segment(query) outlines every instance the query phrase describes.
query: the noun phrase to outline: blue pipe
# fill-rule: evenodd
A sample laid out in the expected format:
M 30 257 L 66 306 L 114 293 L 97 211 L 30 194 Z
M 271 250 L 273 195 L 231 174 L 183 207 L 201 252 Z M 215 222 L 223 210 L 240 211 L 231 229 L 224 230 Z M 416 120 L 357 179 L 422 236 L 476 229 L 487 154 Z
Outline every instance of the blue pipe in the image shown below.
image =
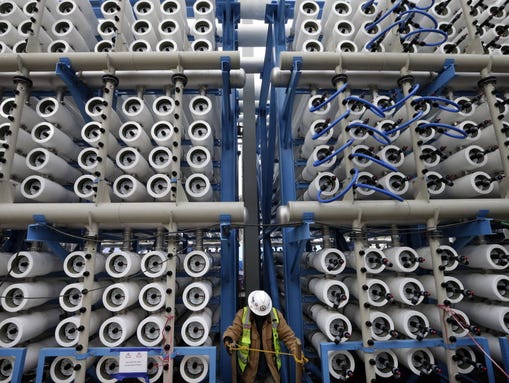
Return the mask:
M 420 125 L 420 128 L 433 127 L 437 127 L 446 129 L 454 131 L 458 133 L 459 133 L 459 135 L 455 135 L 447 132 L 447 130 L 441 133 L 452 138 L 463 139 L 465 139 L 468 135 L 466 132 L 452 125 L 443 123 L 426 123 L 428 124 L 424 124 Z
M 386 18 L 394 11 L 399 7 L 402 2 L 402 0 L 398 0 L 390 9 L 386 11 L 386 13 L 382 15 L 382 16 L 372 23 L 366 26 L 365 29 L 368 32 L 378 24 Z
M 391 130 L 386 132 L 386 134 L 390 135 L 399 131 L 403 130 L 409 126 L 409 125 L 418 120 L 424 115 L 424 112 L 423 111 L 419 111 L 414 117 L 400 126 L 398 126 Z
M 396 102 L 395 104 L 383 109 L 384 112 L 386 112 L 393 109 L 398 108 L 404 104 L 405 102 L 416 94 L 417 94 L 418 90 L 419 90 L 420 86 L 419 84 L 415 84 L 413 88 L 409 91 L 409 94 Z
M 405 201 L 404 200 L 403 198 L 393 193 L 381 188 L 379 188 L 375 186 L 367 184 L 356 184 L 356 187 L 361 188 L 365 188 L 373 190 L 377 192 L 379 192 L 388 196 L 401 202 Z
M 325 203 L 329 203 L 343 198 L 346 193 L 354 186 L 358 178 L 359 172 L 357 169 L 354 169 L 354 173 L 352 178 L 348 185 L 337 195 L 335 196 L 330 199 L 326 200 L 321 199 L 321 196 L 322 190 L 319 191 L 317 197 L 318 202 Z
M 346 112 L 341 115 L 332 122 L 325 128 L 320 132 L 316 133 L 312 136 L 312 139 L 315 140 L 325 134 L 342 120 L 346 118 L 350 115 L 350 110 L 347 110 Z
M 323 101 L 323 102 L 316 106 L 311 107 L 309 110 L 310 112 L 314 112 L 320 109 L 333 100 L 340 94 L 345 90 L 348 85 L 346 82 L 344 85 L 343 85 L 337 90 L 328 98 Z
M 453 101 L 443 97 L 433 96 L 422 96 L 415 99 L 414 99 L 412 103 L 417 103 L 424 100 L 425 101 L 434 101 L 435 103 L 442 103 L 450 105 L 454 107 L 454 110 L 453 108 L 449 108 L 445 106 L 439 105 L 437 104 L 437 107 L 442 110 L 454 113 L 457 113 L 461 111 L 461 109 L 460 105 Z
M 375 140 L 376 140 L 383 145 L 388 145 L 392 142 L 390 138 L 383 132 L 369 125 L 358 122 L 353 122 L 347 126 L 347 129 L 353 127 L 360 127 L 368 130 L 372 132 L 373 132 L 373 136 Z M 384 139 L 385 141 L 380 140 L 377 136 L 379 136 L 378 135 Z
M 328 161 L 339 154 L 343 151 L 348 147 L 353 144 L 354 140 L 354 139 L 351 138 L 344 144 L 326 157 L 320 160 L 315 161 L 312 165 L 316 167 Z
M 370 102 L 362 98 L 355 96 L 348 96 L 343 102 L 343 104 L 346 105 L 348 101 L 353 101 L 358 102 L 365 105 L 376 115 L 384 119 L 385 115 L 385 114 L 382 109 Z
M 399 170 L 390 164 L 384 161 L 368 155 L 363 153 L 352 153 L 349 158 L 357 157 L 364 158 L 372 161 L 392 171 L 396 172 Z

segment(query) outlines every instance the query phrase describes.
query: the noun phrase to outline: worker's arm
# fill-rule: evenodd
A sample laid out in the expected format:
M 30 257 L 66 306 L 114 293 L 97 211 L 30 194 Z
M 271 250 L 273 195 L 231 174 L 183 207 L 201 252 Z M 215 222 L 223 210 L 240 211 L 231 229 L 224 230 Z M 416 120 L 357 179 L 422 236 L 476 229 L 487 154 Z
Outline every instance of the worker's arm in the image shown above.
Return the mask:
M 297 353 L 298 345 L 298 339 L 295 334 L 291 328 L 287 323 L 282 314 L 278 311 L 279 320 L 278 331 L 279 339 L 284 342 L 286 346 L 291 353 L 295 355 Z
M 242 320 L 243 308 L 236 313 L 233 322 L 225 331 L 223 335 L 222 339 L 225 344 L 229 342 L 238 343 L 239 340 L 242 334 Z

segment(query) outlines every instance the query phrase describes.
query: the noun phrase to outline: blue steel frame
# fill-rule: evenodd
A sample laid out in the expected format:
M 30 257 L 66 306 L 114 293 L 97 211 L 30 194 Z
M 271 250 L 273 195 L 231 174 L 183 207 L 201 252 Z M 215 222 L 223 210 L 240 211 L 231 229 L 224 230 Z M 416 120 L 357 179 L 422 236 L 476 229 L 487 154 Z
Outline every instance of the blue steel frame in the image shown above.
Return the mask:
M 503 363 L 506 371 L 508 371 L 509 369 L 509 338 L 507 337 L 500 337 L 499 340 L 501 351 L 501 353 L 503 357 Z M 505 380 L 509 383 L 509 377 Z
M 14 361 L 12 370 L 12 374 L 11 383 L 23 383 L 22 380 L 23 373 L 25 361 L 26 352 L 26 348 L 9 348 L 7 349 L 0 349 L 0 357 L 13 357 Z
M 330 383 L 329 365 L 329 361 L 328 357 L 324 357 L 329 351 L 346 350 L 350 351 L 355 350 L 368 351 L 372 352 L 376 350 L 404 348 L 441 347 L 455 350 L 458 346 L 466 346 L 475 345 L 475 342 L 469 338 L 458 338 L 456 342 L 451 344 L 445 344 L 441 338 L 436 338 L 432 339 L 426 339 L 421 341 L 411 340 L 378 341 L 374 342 L 374 346 L 369 348 L 364 347 L 361 341 L 350 341 L 338 344 L 332 343 L 321 343 L 320 346 L 322 381 L 324 383 Z M 485 362 L 487 370 L 488 382 L 495 383 L 495 378 L 492 361 L 485 355 Z M 475 337 L 475 340 L 489 353 L 489 348 L 488 341 L 483 337 Z
M 166 356 L 165 351 L 161 348 L 141 348 L 89 348 L 87 353 L 80 354 L 73 348 L 44 348 L 40 350 L 39 355 L 35 383 L 43 383 L 45 360 L 48 357 L 56 357 L 60 356 L 75 357 L 78 361 L 93 356 L 117 356 L 124 351 L 137 351 L 148 352 L 148 356 Z M 216 347 L 207 346 L 201 347 L 175 347 L 173 352 L 170 356 L 173 360 L 176 356 L 189 355 L 205 355 L 209 356 L 209 383 L 216 383 Z M 8 349 L 4 350 L 0 350 L 0 356 L 2 351 L 17 350 L 15 349 Z M 13 355 L 11 353 L 7 355 Z M 144 377 L 140 375 L 139 377 Z

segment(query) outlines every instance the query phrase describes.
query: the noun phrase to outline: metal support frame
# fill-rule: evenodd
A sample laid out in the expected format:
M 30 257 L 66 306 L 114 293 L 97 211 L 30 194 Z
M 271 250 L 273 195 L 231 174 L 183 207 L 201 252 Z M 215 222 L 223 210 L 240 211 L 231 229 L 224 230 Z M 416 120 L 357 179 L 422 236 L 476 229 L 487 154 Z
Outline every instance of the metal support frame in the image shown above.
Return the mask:
M 23 377 L 23 373 L 27 348 L 10 348 L 8 349 L 0 349 L 0 357 L 10 357 L 14 358 L 12 365 L 12 377 L 10 381 L 13 383 L 23 383 L 22 379 Z
M 431 95 L 437 94 L 441 90 L 456 76 L 455 63 L 454 59 L 446 59 L 444 63 L 443 69 L 437 77 L 428 85 L 421 91 L 421 94 L 426 96 Z
M 506 370 L 508 370 L 509 368 L 509 339 L 506 335 L 506 337 L 501 337 L 499 338 L 499 342 L 501 350 L 501 354 L 503 355 L 503 363 Z M 508 377 L 505 381 L 509 383 L 509 378 Z
M 46 358 L 60 356 L 73 357 L 78 361 L 86 361 L 87 357 L 102 356 L 118 356 L 120 352 L 129 351 L 137 351 L 148 352 L 148 356 L 163 356 L 167 355 L 165 350 L 161 348 L 95 348 L 88 348 L 88 352 L 81 354 L 77 353 L 74 348 L 44 348 L 40 350 L 36 374 L 36 378 L 35 383 L 43 383 L 45 362 Z M 216 347 L 208 346 L 202 346 L 200 347 L 175 347 L 173 351 L 169 356 L 170 360 L 174 360 L 176 356 L 195 355 L 204 355 L 209 356 L 209 383 L 216 383 Z M 17 349 L 5 349 L 6 353 Z M 0 350 L 1 355 L 4 350 Z M 13 355 L 12 352 L 8 354 Z
M 338 344 L 332 343 L 320 343 L 321 366 L 322 372 L 322 383 L 330 383 L 330 377 L 328 373 L 329 369 L 329 358 L 325 357 L 329 351 L 334 351 L 345 350 L 349 351 L 358 350 L 368 353 L 372 353 L 376 350 L 404 348 L 439 347 L 454 351 L 457 347 L 475 345 L 475 340 L 489 353 L 488 341 L 483 337 L 476 337 L 472 339 L 468 338 L 459 338 L 455 343 L 449 344 L 445 344 L 442 339 L 437 338 L 431 339 L 425 339 L 421 341 L 411 340 L 377 341 L 370 347 L 364 347 L 362 341 L 350 341 Z M 487 370 L 488 383 L 496 383 L 492 363 L 488 356 L 485 356 L 485 362 Z M 454 379 L 449 381 L 453 383 Z
M 62 57 L 57 62 L 55 70 L 55 74 L 63 81 L 74 100 L 85 122 L 91 121 L 91 119 L 85 111 L 85 104 L 92 95 L 91 91 L 83 81 L 76 75 L 76 71 L 73 69 L 71 60 L 66 57 Z

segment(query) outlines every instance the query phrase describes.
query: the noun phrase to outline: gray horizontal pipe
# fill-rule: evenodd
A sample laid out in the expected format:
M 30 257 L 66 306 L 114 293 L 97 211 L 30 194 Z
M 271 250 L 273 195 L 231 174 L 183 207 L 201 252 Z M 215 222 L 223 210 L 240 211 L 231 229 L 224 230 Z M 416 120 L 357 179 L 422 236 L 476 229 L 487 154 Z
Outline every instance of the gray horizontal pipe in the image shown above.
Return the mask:
M 171 77 L 176 71 L 157 70 L 159 71 L 118 71 L 114 74 L 119 80 L 119 88 L 123 89 L 140 87 L 161 89 L 173 85 Z M 184 70 L 183 73 L 187 76 L 188 80 L 186 87 L 190 89 L 196 89 L 205 86 L 209 88 L 221 88 L 223 83 L 222 74 L 221 70 L 192 70 L 188 71 Z M 55 75 L 54 72 L 33 72 L 28 75 L 33 83 L 33 89 L 56 89 L 65 86 L 65 83 Z M 79 77 L 89 88 L 99 88 L 103 86 L 102 78 L 103 72 L 93 71 L 95 72 L 83 71 L 79 73 Z M 243 69 L 230 71 L 230 79 L 231 87 L 236 88 L 242 88 L 245 83 L 245 73 Z M 5 89 L 14 88 L 13 77 L 17 74 L 12 72 L 0 72 L 0 87 Z
M 501 55 L 458 54 L 450 55 L 430 53 L 377 53 L 373 55 L 368 53 L 339 53 L 325 52 L 321 53 L 313 52 L 283 52 L 281 55 L 280 67 L 283 71 L 292 69 L 293 61 L 293 57 L 302 57 L 303 61 L 302 70 L 336 70 L 337 66 L 345 70 L 361 70 L 398 71 L 405 67 L 412 71 L 438 71 L 442 70 L 446 59 L 453 59 L 455 63 L 455 70 L 461 72 L 479 72 L 487 67 L 493 73 L 502 72 L 507 72 L 509 67 L 509 57 Z
M 20 203 L 12 204 L 6 203 L 0 204 L 0 228 L 22 228 L 29 224 L 34 223 L 34 215 L 43 215 L 48 223 L 63 225 L 70 227 L 83 227 L 91 223 L 96 223 L 100 227 L 136 227 L 145 228 L 156 227 L 173 222 L 179 227 L 203 227 L 220 223 L 220 215 L 230 215 L 232 224 L 241 224 L 245 222 L 246 212 L 242 202 L 220 202 L 208 203 L 194 202 L 190 203 L 186 202 L 170 203 L 161 202 L 153 203 L 106 203 L 102 204 L 84 203 Z
M 231 69 L 240 69 L 240 53 L 232 51 L 216 51 L 214 52 L 121 52 L 99 53 L 84 52 L 62 53 L 24 53 L 18 54 L 12 53 L 2 54 L 0 62 L 0 71 L 51 71 L 55 69 L 55 65 L 59 58 L 65 57 L 71 60 L 73 68 L 77 71 L 104 71 L 110 68 L 114 70 L 155 70 L 174 69 L 180 66 L 184 69 L 191 70 L 221 69 L 221 57 L 228 56 L 231 60 Z
M 332 225 L 351 225 L 354 219 L 360 218 L 361 222 L 368 224 L 409 224 L 424 223 L 437 213 L 439 221 L 455 219 L 475 218 L 481 210 L 489 210 L 488 217 L 502 219 L 506 219 L 509 214 L 509 204 L 507 200 L 501 199 L 454 199 L 425 201 L 415 200 L 407 200 L 403 202 L 387 201 L 365 201 L 325 203 L 297 201 L 278 208 L 277 214 L 279 223 L 284 224 L 302 222 L 305 213 L 312 213 L 314 222 Z

